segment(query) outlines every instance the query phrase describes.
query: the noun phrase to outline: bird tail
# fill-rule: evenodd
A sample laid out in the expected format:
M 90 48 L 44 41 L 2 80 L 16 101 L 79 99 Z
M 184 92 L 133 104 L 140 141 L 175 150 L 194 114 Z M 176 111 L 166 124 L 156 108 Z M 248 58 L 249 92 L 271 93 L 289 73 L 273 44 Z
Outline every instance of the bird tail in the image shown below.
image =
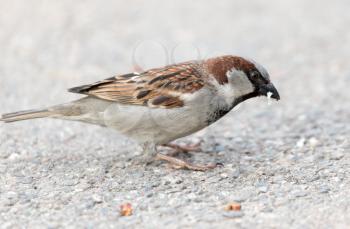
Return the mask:
M 54 114 L 53 112 L 48 110 L 49 109 L 42 109 L 40 110 L 33 110 L 21 111 L 12 113 L 4 114 L 1 116 L 0 121 L 7 123 L 32 119 L 42 118 L 49 117 Z
M 20 121 L 31 119 L 46 118 L 54 118 L 68 120 L 85 122 L 100 125 L 104 125 L 104 123 L 100 116 L 100 112 L 102 112 L 110 106 L 111 102 L 106 101 L 93 98 L 89 97 L 85 97 L 76 101 L 51 107 L 44 109 L 33 110 L 21 111 L 12 113 L 4 114 L 0 117 L 0 121 L 7 123 L 15 122 Z
M 8 123 L 27 120 L 31 119 L 46 118 L 52 118 L 71 119 L 72 116 L 77 116 L 81 114 L 81 110 L 79 104 L 74 104 L 79 101 L 76 101 L 76 102 L 65 104 L 55 106 L 44 109 L 28 110 L 16 112 L 12 113 L 4 114 L 0 117 L 0 121 L 2 121 L 6 123 Z

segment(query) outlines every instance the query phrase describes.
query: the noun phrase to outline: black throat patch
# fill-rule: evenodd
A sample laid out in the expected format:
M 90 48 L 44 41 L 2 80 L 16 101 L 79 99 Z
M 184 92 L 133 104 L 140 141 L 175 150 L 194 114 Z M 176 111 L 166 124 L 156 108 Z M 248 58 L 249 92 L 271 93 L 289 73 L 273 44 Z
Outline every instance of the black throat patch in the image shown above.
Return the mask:
M 258 92 L 256 91 L 253 92 L 246 95 L 241 96 L 234 100 L 233 104 L 230 106 L 219 108 L 213 112 L 208 115 L 208 119 L 206 121 L 208 125 L 209 125 L 217 121 L 224 116 L 229 112 L 236 106 L 242 102 L 243 102 L 248 99 L 259 96 Z

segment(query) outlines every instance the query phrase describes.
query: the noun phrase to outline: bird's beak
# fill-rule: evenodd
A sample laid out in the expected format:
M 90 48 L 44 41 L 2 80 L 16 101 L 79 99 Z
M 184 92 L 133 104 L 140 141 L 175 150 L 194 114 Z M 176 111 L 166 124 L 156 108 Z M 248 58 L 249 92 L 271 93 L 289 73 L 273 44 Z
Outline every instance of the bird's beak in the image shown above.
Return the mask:
M 278 100 L 280 100 L 280 96 L 277 90 L 272 83 L 267 83 L 269 84 L 264 84 L 260 86 L 258 91 L 260 95 L 267 96 L 268 96 L 268 93 L 272 93 L 271 96 L 271 98 Z

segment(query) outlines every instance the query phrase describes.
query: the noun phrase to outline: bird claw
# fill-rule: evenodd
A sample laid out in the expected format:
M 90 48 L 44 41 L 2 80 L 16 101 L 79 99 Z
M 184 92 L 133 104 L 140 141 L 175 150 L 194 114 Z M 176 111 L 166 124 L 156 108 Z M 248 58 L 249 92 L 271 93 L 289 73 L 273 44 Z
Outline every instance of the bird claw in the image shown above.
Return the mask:
M 180 159 L 170 156 L 158 153 L 156 157 L 156 159 L 166 161 L 172 165 L 174 167 L 172 168 L 181 169 L 186 169 L 196 171 L 206 171 L 212 169 L 213 169 L 219 166 L 223 166 L 223 164 L 221 163 L 217 163 L 213 165 L 195 165 Z
M 167 155 L 174 156 L 175 156 L 179 154 L 180 153 L 198 152 L 202 152 L 201 146 L 200 148 L 201 142 L 197 143 L 196 144 L 183 146 L 171 143 L 165 144 L 161 146 L 168 147 L 173 149 L 175 150 Z

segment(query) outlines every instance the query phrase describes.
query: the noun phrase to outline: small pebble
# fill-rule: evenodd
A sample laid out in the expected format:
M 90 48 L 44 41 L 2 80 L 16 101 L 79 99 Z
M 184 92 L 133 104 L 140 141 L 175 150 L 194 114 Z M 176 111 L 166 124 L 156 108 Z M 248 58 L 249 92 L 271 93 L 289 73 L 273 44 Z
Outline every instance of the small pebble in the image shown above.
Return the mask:
M 102 203 L 103 201 L 102 196 L 98 195 L 99 194 L 95 194 L 93 195 L 92 196 L 92 200 L 96 203 Z
M 266 186 L 260 186 L 262 187 L 258 187 L 258 191 L 261 193 L 266 193 L 268 191 L 268 187 Z
M 129 203 L 125 203 L 127 204 L 122 204 L 120 207 L 120 215 L 123 216 L 131 216 L 133 213 L 133 209 L 131 204 Z
M 239 203 L 234 202 L 229 204 L 225 207 L 226 212 L 227 211 L 240 211 L 241 209 L 241 204 Z
M 269 212 L 273 212 L 273 208 L 269 207 L 270 206 L 266 206 L 262 208 L 261 211 L 262 212 L 268 213 Z
M 306 139 L 304 138 L 300 138 L 302 139 L 299 139 L 297 143 L 296 142 L 296 146 L 299 148 L 302 148 L 305 144 Z
M 320 187 L 319 191 L 321 192 L 319 193 L 328 193 L 331 189 L 327 186 L 324 186 Z
M 18 194 L 15 192 L 8 192 L 4 194 L 2 194 L 2 196 L 1 201 L 3 205 L 7 206 L 11 206 L 15 205 L 18 201 Z
M 308 196 L 307 195 L 307 193 L 303 191 L 297 191 L 293 193 L 293 196 L 297 198 L 302 197 Z
M 241 211 L 231 211 L 223 213 L 223 216 L 229 218 L 239 218 L 244 216 L 244 213 Z
M 343 158 L 344 157 L 344 153 L 340 151 L 334 151 L 336 152 L 332 152 L 330 155 L 330 159 L 333 160 L 339 160 Z
M 24 184 L 31 184 L 33 182 L 33 178 L 31 177 L 20 177 L 22 178 L 18 178 L 18 182 Z
M 240 170 L 241 169 L 238 168 L 234 169 L 234 170 L 231 174 L 232 178 L 238 178 L 240 175 Z
M 154 195 L 153 192 L 150 192 L 146 194 L 146 197 L 149 198 L 153 196 Z
M 315 137 L 311 137 L 308 141 L 309 145 L 313 148 L 317 146 L 319 142 Z

